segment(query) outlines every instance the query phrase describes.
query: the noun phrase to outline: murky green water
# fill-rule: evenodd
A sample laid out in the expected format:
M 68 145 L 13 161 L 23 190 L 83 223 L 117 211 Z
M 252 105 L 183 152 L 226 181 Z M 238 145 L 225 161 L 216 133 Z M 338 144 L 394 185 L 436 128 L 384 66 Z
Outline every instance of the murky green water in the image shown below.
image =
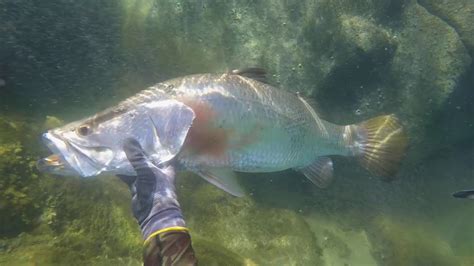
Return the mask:
M 160 81 L 193 73 L 218 73 L 241 67 L 258 66 L 267 69 L 270 84 L 314 98 L 320 114 L 329 121 L 340 124 L 354 123 L 381 114 L 395 113 L 408 130 L 410 146 L 397 179 L 389 184 L 372 176 L 351 160 L 334 157 L 335 181 L 324 191 L 314 186 L 301 175 L 292 171 L 270 174 L 241 174 L 240 179 L 251 195 L 236 199 L 190 174 L 178 176 L 178 193 L 201 265 L 474 265 L 474 200 L 453 199 L 452 192 L 474 187 L 474 66 L 474 2 L 470 0 L 368 1 L 338 0 L 292 1 L 226 1 L 104 0 L 67 1 L 0 0 L 0 265 L 140 265 L 142 243 L 139 229 L 131 213 L 129 189 L 113 176 L 92 178 L 62 177 L 39 174 L 35 168 L 35 161 L 49 153 L 40 141 L 41 132 L 94 113 Z

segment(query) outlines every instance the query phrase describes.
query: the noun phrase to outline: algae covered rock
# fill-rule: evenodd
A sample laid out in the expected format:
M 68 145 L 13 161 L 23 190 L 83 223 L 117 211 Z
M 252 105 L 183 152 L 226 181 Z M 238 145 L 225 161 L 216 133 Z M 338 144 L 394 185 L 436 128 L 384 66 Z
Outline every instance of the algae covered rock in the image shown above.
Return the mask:
M 436 0 L 420 0 L 419 3 L 424 7 L 431 13 L 439 17 L 456 30 L 458 34 L 459 34 L 465 45 L 470 51 L 473 56 L 474 54 L 474 2 L 469 0 L 452 0 L 448 1 Z
M 14 262 L 19 264 L 72 265 L 141 265 L 142 239 L 136 220 L 132 216 L 130 208 L 130 195 L 127 187 L 115 177 L 103 177 L 98 179 L 88 180 L 73 178 L 49 179 L 44 188 L 48 193 L 40 218 L 36 227 L 28 232 L 23 233 L 18 237 L 10 239 L 0 239 L 0 245 L 7 251 L 0 254 L 0 263 L 8 265 Z
M 25 151 L 23 146 L 19 142 L 8 144 L 0 144 L 0 235 L 14 235 L 20 232 L 31 228 L 35 223 L 35 219 L 39 214 L 41 205 L 38 188 L 38 175 L 35 171 L 35 162 Z
M 387 30 L 365 18 L 358 16 L 341 15 L 341 35 L 343 35 L 342 39 L 348 42 L 345 46 L 349 47 L 353 46 L 353 49 L 358 49 L 362 52 L 372 57 L 385 57 L 391 53 L 388 51 L 393 51 L 395 46 L 396 38 Z
M 35 165 L 34 149 L 30 149 L 31 140 L 34 133 L 31 126 L 23 119 L 17 118 L 0 117 L 0 235 L 14 235 L 25 230 L 31 229 L 36 223 L 36 219 L 41 211 L 41 192 L 39 187 L 39 176 L 36 170 Z
M 426 223 L 414 223 L 414 221 L 400 221 L 393 217 L 380 216 L 374 219 L 371 235 L 371 240 L 373 241 L 374 255 L 378 260 L 380 264 L 389 266 L 404 265 L 410 266 L 425 265 L 439 266 L 450 265 L 460 265 L 459 259 L 453 255 L 451 248 L 447 242 L 440 239 L 434 230 Z
M 447 103 L 453 92 L 459 85 L 461 79 L 471 63 L 471 59 L 459 36 L 455 30 L 438 17 L 434 16 L 421 6 L 413 3 L 407 7 L 403 16 L 405 25 L 404 29 L 400 34 L 400 41 L 399 46 L 395 53 L 390 69 L 391 75 L 399 78 L 395 84 L 399 90 L 398 95 L 399 101 L 393 102 L 399 104 L 398 111 L 407 124 L 411 137 L 412 144 L 427 153 L 437 147 L 432 145 L 420 147 L 420 143 L 427 143 L 439 132 L 431 130 L 433 124 Z
M 365 230 L 356 229 L 353 227 L 346 227 L 337 221 L 340 217 L 333 217 L 332 219 L 326 216 L 312 214 L 305 218 L 314 234 L 318 236 L 318 242 L 322 248 L 322 257 L 326 265 L 378 265 L 372 254 L 373 247 Z
M 102 258 L 131 258 L 140 259 L 142 241 L 139 229 L 130 209 L 130 195 L 127 187 L 116 177 L 104 177 L 93 180 L 87 180 L 75 178 L 70 178 L 56 183 L 57 193 L 49 199 L 50 212 L 55 212 L 54 217 L 47 222 L 48 226 L 57 237 L 54 246 L 58 253 L 65 252 L 72 256 L 62 261 L 70 261 L 72 257 L 77 257 L 83 261 Z
M 46 116 L 45 120 L 43 124 L 42 129 L 46 131 L 47 130 L 51 129 L 64 125 L 64 121 L 54 116 Z
M 204 239 L 206 243 L 226 254 L 238 254 L 238 256 L 230 256 L 233 262 L 241 262 L 236 265 L 311 265 L 321 263 L 321 248 L 318 244 L 316 238 L 311 232 L 310 228 L 301 215 L 290 210 L 261 207 L 250 197 L 238 198 L 233 197 L 209 184 L 204 183 L 196 177 L 185 176 L 179 183 L 179 194 L 185 216 L 193 238 Z M 208 255 L 199 253 L 199 242 L 196 242 L 197 256 L 207 258 L 212 262 L 219 258 L 213 258 Z

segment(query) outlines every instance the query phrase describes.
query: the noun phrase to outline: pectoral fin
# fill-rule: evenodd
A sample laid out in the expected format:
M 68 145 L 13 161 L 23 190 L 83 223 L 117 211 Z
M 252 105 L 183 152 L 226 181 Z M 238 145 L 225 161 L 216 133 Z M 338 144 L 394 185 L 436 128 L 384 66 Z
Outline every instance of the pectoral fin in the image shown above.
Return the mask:
M 332 160 L 328 157 L 320 157 L 308 166 L 303 168 L 296 169 L 305 175 L 312 183 L 321 188 L 326 188 L 332 182 L 333 178 L 333 165 Z
M 215 169 L 210 169 L 194 171 L 199 175 L 206 180 L 212 184 L 225 191 L 233 195 L 234 196 L 241 197 L 246 194 L 243 188 L 239 185 L 236 174 L 232 170 L 219 168 L 213 168 Z
M 181 102 L 174 100 L 162 100 L 164 101 L 153 102 L 143 105 L 141 111 L 148 116 L 153 127 L 155 139 L 155 145 L 154 149 L 159 155 L 159 161 L 166 161 L 174 157 L 180 150 L 188 133 L 188 132 L 195 117 L 193 110 Z

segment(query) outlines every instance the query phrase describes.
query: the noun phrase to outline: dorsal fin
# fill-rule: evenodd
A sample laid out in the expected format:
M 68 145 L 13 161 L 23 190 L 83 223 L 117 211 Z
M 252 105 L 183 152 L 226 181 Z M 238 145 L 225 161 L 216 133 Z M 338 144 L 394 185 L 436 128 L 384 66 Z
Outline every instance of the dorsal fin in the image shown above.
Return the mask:
M 236 69 L 230 71 L 230 74 L 238 75 L 252 79 L 256 80 L 260 82 L 268 84 L 268 82 L 266 76 L 266 71 L 262 68 L 252 67 L 248 67 L 250 68 Z
M 300 100 L 310 113 L 316 123 L 318 128 L 323 136 L 328 136 L 328 132 L 324 124 L 322 119 L 320 117 L 316 112 L 314 106 L 316 106 L 315 101 L 311 99 L 301 96 L 299 92 L 296 93 L 296 94 L 299 100 Z M 309 103 L 311 102 L 312 104 Z

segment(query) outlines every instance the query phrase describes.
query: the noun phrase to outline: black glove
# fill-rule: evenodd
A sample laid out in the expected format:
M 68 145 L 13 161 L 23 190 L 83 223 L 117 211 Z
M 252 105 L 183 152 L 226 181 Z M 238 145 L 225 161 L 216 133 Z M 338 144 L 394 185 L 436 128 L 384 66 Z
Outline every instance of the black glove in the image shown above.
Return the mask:
M 187 231 L 175 191 L 174 180 L 175 177 L 174 170 L 171 166 L 160 168 L 152 164 L 148 157 L 144 153 L 139 143 L 133 139 L 127 139 L 124 144 L 124 150 L 128 159 L 136 172 L 137 176 L 119 176 L 122 180 L 128 184 L 132 193 L 132 210 L 135 217 L 140 225 L 145 242 L 148 242 L 150 238 L 164 231 L 172 230 L 177 231 Z
M 124 144 L 124 150 L 128 159 L 136 172 L 137 176 L 119 176 L 122 180 L 128 184 L 132 193 L 132 207 L 133 213 L 141 228 L 142 234 L 145 240 L 144 261 L 144 266 L 167 265 L 197 265 L 197 263 L 191 243 L 191 238 L 185 224 L 177 198 L 175 191 L 174 180 L 175 175 L 174 170 L 171 166 L 160 168 L 152 164 L 137 141 L 133 139 L 127 139 Z

